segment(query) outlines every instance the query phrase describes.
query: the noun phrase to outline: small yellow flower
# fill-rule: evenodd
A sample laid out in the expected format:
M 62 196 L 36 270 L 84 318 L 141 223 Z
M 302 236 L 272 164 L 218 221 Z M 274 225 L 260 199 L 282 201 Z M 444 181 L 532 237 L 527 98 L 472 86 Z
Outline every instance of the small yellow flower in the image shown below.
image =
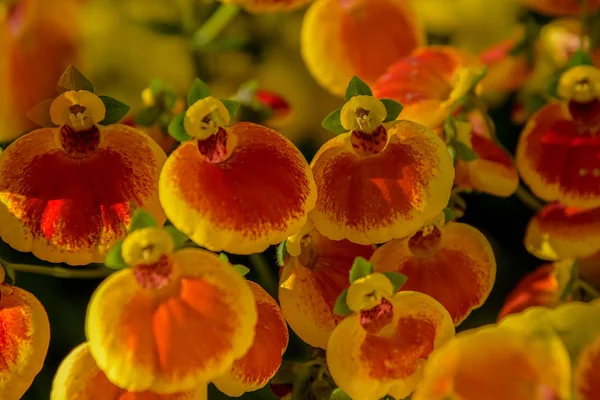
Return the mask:
M 386 118 L 387 112 L 383 103 L 379 100 L 371 96 L 362 95 L 353 97 L 342 108 L 340 117 L 342 126 L 349 131 L 360 131 L 370 133 L 378 128 Z
M 147 88 L 142 91 L 141 96 L 142 101 L 145 106 L 154 106 L 156 103 L 156 99 L 153 93 L 151 88 Z
M 169 235 L 165 230 L 157 228 L 150 227 L 137 230 L 128 235 L 125 239 L 122 246 L 122 255 L 124 260 L 128 265 L 149 264 L 157 262 L 162 255 L 171 253 L 174 249 L 174 245 L 173 241 Z
M 94 94 L 85 90 L 79 91 L 69 91 L 62 94 L 53 101 L 50 108 L 50 116 L 53 123 L 57 125 L 68 125 L 77 129 L 87 129 L 103 120 L 106 114 L 106 107 L 100 98 Z
M 560 78 L 558 90 L 560 97 L 566 100 L 573 100 L 579 103 L 586 103 L 600 97 L 600 70 L 592 66 L 585 65 L 581 65 L 572 68 L 565 72 Z
M 393 286 L 390 280 L 382 273 L 374 273 L 355 280 L 348 289 L 347 298 L 346 300 L 349 308 L 355 312 L 372 309 L 380 304 L 382 299 L 390 297 L 394 294 Z
M 230 121 L 230 117 L 226 108 L 222 102 L 211 96 L 209 96 L 196 102 L 187 110 L 184 121 L 184 127 L 187 133 L 192 136 L 199 139 L 205 139 L 218 132 L 219 128 L 227 125 Z

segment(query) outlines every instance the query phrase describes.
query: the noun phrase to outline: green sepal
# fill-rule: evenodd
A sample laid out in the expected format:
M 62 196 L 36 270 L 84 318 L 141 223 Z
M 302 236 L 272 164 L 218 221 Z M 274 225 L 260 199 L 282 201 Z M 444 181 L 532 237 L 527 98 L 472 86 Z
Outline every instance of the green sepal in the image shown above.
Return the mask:
M 328 115 L 322 122 L 322 127 L 333 133 L 337 135 L 344 133 L 349 131 L 343 127 L 341 123 L 341 107 Z
M 544 106 L 547 102 L 545 98 L 539 93 L 535 93 L 526 97 L 524 101 L 524 107 L 527 112 L 531 114 L 536 112 Z
M 236 264 L 231 266 L 242 276 L 246 276 L 249 272 L 251 270 L 247 267 L 241 264 Z
M 229 263 L 229 259 L 227 255 L 224 253 L 219 253 L 219 255 L 218 256 L 220 260 L 226 263 Z
M 351 399 L 343 390 L 339 388 L 335 388 L 332 392 L 329 398 L 329 400 L 351 400 Z
M 593 66 L 594 64 L 592 59 L 590 55 L 585 51 L 581 49 L 579 49 L 572 55 L 568 62 L 567 68 L 572 68 L 577 66 L 586 65 Z
M 111 97 L 107 96 L 99 96 L 106 108 L 106 114 L 104 119 L 99 124 L 103 125 L 107 125 L 114 124 L 118 122 L 129 112 L 130 108 L 129 106 Z
M 356 280 L 372 274 L 374 269 L 372 264 L 364 258 L 359 256 L 355 258 L 351 269 L 349 275 L 349 280 L 351 284 Z
M 483 78 L 487 75 L 487 66 L 484 66 L 481 72 L 475 77 L 471 83 L 471 85 L 467 93 L 471 93 L 474 90 L 478 83 L 480 83 Z
M 457 160 L 457 155 L 455 147 L 451 144 L 447 146 L 448 150 L 448 151 L 453 162 L 453 164 L 455 164 Z
M 552 77 L 548 78 L 544 84 L 544 90 L 551 96 L 557 99 L 560 99 L 560 96 L 558 92 L 558 89 L 561 76 L 564 71 L 563 69 L 556 74 Z
M 334 310 L 333 310 L 336 315 L 345 316 L 352 314 L 352 310 L 348 307 L 347 302 L 347 297 L 348 289 L 345 289 L 338 297 L 336 301 L 334 306 Z
M 446 142 L 449 143 L 454 141 L 457 135 L 457 132 L 456 123 L 454 118 L 451 114 L 444 122 L 443 128 Z
M 131 219 L 131 223 L 129 229 L 130 233 L 140 229 L 151 227 L 157 227 L 157 224 L 153 216 L 146 211 L 138 207 L 134 212 Z
M 389 279 L 392 284 L 394 293 L 398 291 L 406 282 L 408 278 L 404 275 L 400 273 L 394 272 L 383 272 L 384 275 Z
M 188 97 L 188 107 L 192 106 L 196 102 L 209 96 L 210 96 L 210 91 L 207 85 L 203 81 L 198 78 L 196 78 L 190 89 Z
M 282 241 L 277 247 L 276 253 L 277 263 L 279 267 L 283 267 L 285 264 L 285 260 L 288 254 L 286 245 L 287 241 Z
M 446 223 L 447 223 L 456 219 L 456 215 L 454 209 L 450 207 L 446 207 L 443 211 L 445 224 Z
M 350 101 L 352 97 L 363 95 L 369 96 L 373 96 L 372 90 L 370 88 L 367 84 L 358 78 L 359 77 L 354 76 L 350 81 L 347 87 L 346 92 L 346 101 Z
M 189 140 L 192 138 L 186 131 L 184 127 L 184 121 L 186 112 L 182 112 L 174 118 L 171 122 L 168 127 L 168 133 L 179 142 L 184 142 Z
M 152 106 L 148 106 L 142 108 L 137 114 L 134 119 L 136 125 L 144 126 L 149 127 L 154 125 L 158 119 L 160 115 L 160 110 L 156 107 Z
M 53 104 L 54 99 L 47 99 L 40 102 L 33 107 L 26 113 L 26 117 L 37 125 L 41 127 L 56 127 L 56 125 L 52 122 L 50 114 L 50 109 L 52 102 Z
M 479 157 L 477 153 L 472 149 L 462 142 L 455 140 L 453 143 L 455 149 L 458 157 L 462 160 L 467 161 L 467 162 L 477 160 Z
M 118 240 L 109 251 L 106 256 L 104 263 L 106 267 L 117 270 L 122 269 L 128 267 L 122 255 L 122 247 L 124 240 Z
M 174 244 L 174 249 L 176 250 L 182 247 L 189 240 L 188 236 L 180 231 L 172 225 L 168 225 L 163 228 L 169 235 L 171 238 Z
M 75 90 L 76 91 L 85 90 L 94 93 L 94 87 L 90 81 L 74 66 L 70 65 L 61 76 L 57 84 L 57 91 L 59 95 L 66 92 Z
M 13 269 L 4 265 L 0 264 L 0 268 L 4 268 L 5 272 L 4 284 L 5 283 L 12 286 L 16 285 L 16 271 Z
M 563 291 L 560 296 L 560 301 L 565 301 L 572 293 L 574 288 L 575 282 L 576 282 L 579 275 L 579 262 L 575 259 L 571 268 L 571 273 L 568 281 Z
M 159 94 L 166 90 L 166 86 L 163 80 L 159 79 L 152 79 L 149 84 L 148 87 L 154 96 L 155 95 Z
M 389 99 L 379 99 L 384 104 L 387 114 L 387 115 L 383 122 L 388 122 L 396 120 L 400 114 L 403 109 L 403 105 L 395 100 Z
M 236 114 L 240 107 L 240 103 L 236 101 L 232 100 L 230 100 L 224 99 L 226 100 L 221 100 L 221 101 L 228 111 L 231 120 L 233 120 Z

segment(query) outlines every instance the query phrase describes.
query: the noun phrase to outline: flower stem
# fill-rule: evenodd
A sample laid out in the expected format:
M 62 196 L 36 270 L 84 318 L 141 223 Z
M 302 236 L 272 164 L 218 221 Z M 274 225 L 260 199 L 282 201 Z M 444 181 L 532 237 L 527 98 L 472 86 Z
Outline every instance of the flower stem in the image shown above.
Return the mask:
M 16 271 L 51 276 L 58 278 L 85 279 L 102 279 L 110 275 L 114 270 L 102 266 L 93 269 L 73 268 L 74 269 L 59 267 L 48 267 L 24 264 L 10 263 L 0 259 L 0 261 L 3 265 Z
M 596 298 L 600 297 L 600 291 L 597 289 L 592 285 L 585 281 L 579 278 L 576 282 L 576 286 L 580 287 L 582 289 L 591 296 L 595 298 Z
M 234 19 L 241 10 L 240 6 L 228 4 L 222 4 L 196 32 L 192 38 L 192 46 L 196 49 L 201 49 L 208 44 L 219 35 L 224 28 Z
M 265 257 L 261 252 L 257 254 L 253 254 L 249 256 L 249 260 L 252 265 L 258 276 L 258 282 L 273 298 L 277 298 L 277 284 L 273 276 L 270 266 L 267 261 Z
M 516 197 L 525 205 L 532 210 L 538 212 L 544 207 L 544 203 L 531 194 L 524 186 L 520 185 L 515 193 Z

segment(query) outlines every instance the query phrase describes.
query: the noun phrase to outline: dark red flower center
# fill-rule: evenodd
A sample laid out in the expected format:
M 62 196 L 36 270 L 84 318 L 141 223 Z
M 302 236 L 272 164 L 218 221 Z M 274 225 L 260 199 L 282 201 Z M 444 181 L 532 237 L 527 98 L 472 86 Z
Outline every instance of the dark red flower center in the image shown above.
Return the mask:
M 351 132 L 351 143 L 355 152 L 362 156 L 367 156 L 380 153 L 386 147 L 388 140 L 387 129 L 381 124 L 376 130 L 371 133 L 367 133 L 355 130 Z
M 412 254 L 417 257 L 427 257 L 434 253 L 439 249 L 441 242 L 441 231 L 436 225 L 431 228 L 426 228 L 432 230 L 428 231 L 425 228 L 420 230 L 409 239 L 408 245 Z
M 200 153 L 203 156 L 207 162 L 214 163 L 219 163 L 225 161 L 229 155 L 228 154 L 227 149 L 228 133 L 225 128 L 219 128 L 216 134 L 214 134 L 205 139 L 199 140 L 197 145 Z
M 92 154 L 96 150 L 100 143 L 100 133 L 98 127 L 94 125 L 90 128 L 86 130 L 77 131 L 68 125 L 64 124 L 60 129 L 60 138 L 61 144 L 66 153 L 75 158 L 84 158 Z
M 362 310 L 360 313 L 360 325 L 370 334 L 375 335 L 381 331 L 386 326 L 392 322 L 393 318 L 393 305 L 386 299 L 384 297 L 379 305 L 369 310 Z
M 172 262 L 169 256 L 163 255 L 157 262 L 150 264 L 139 264 L 134 267 L 134 275 L 136 280 L 141 287 L 145 289 L 160 289 L 166 287 L 171 281 L 173 269 Z

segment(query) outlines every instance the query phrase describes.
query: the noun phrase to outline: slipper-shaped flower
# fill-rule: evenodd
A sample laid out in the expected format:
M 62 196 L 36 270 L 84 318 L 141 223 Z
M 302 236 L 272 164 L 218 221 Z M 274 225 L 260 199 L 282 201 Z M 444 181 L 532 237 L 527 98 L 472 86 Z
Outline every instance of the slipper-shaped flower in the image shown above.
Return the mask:
M 164 394 L 157 394 L 149 391 L 139 392 L 130 392 L 120 388 L 108 380 L 106 376 L 98 367 L 90 352 L 89 346 L 87 342 L 73 349 L 60 365 L 54 379 L 50 396 L 50 400 L 207 400 L 207 384 L 201 384 L 194 390 L 182 393 Z
M 235 113 L 237 104 L 229 101 L 220 101 L 210 96 L 207 87 L 198 79 L 192 88 L 188 110 L 173 121 L 169 131 L 181 140 L 187 140 L 169 156 L 160 176 L 160 200 L 170 221 L 196 243 L 214 251 L 224 251 L 237 254 L 250 254 L 264 251 L 269 245 L 276 244 L 299 231 L 306 222 L 307 214 L 314 206 L 316 199 L 316 188 L 309 166 L 300 152 L 290 141 L 274 130 L 251 123 L 242 122 L 226 127 L 231 117 L 226 105 Z
M 232 5 L 239 5 L 251 13 L 261 14 L 264 13 L 285 12 L 289 12 L 299 8 L 313 1 L 314 0 L 220 0 L 222 3 Z
M 354 75 L 371 85 L 396 60 L 409 54 L 415 49 L 424 44 L 424 31 L 409 1 L 397 0 L 317 0 L 310 7 L 304 17 L 301 35 L 301 52 L 308 69 L 318 83 L 335 95 L 342 96 L 348 82 Z
M 401 289 L 425 293 L 441 303 L 451 316 L 455 325 L 459 325 L 473 310 L 484 304 L 495 283 L 496 264 L 492 248 L 485 236 L 473 227 L 462 223 L 450 223 L 444 226 L 428 225 L 411 237 L 391 241 L 378 248 L 370 259 L 374 266 L 376 272 L 399 272 L 409 279 Z
M 149 391 L 166 394 L 193 390 L 199 382 L 207 382 L 223 374 L 230 369 L 234 361 L 244 356 L 253 344 L 257 317 L 256 304 L 250 288 L 243 277 L 229 264 L 210 252 L 195 248 L 185 248 L 173 251 L 181 243 L 180 234 L 169 227 L 162 230 L 156 227 L 149 214 L 137 213 L 135 229 L 112 249 L 107 260 L 107 265 L 116 267 L 131 266 L 112 275 L 101 284 L 93 295 L 88 308 L 86 322 L 86 333 L 92 356 L 111 382 L 128 391 Z
M 30 293 L 22 289 L 10 285 L 4 282 L 5 274 L 4 267 L 0 264 L 0 395 L 3 400 L 20 400 L 41 370 L 48 350 L 50 335 L 50 329 L 48 317 L 42 304 Z

